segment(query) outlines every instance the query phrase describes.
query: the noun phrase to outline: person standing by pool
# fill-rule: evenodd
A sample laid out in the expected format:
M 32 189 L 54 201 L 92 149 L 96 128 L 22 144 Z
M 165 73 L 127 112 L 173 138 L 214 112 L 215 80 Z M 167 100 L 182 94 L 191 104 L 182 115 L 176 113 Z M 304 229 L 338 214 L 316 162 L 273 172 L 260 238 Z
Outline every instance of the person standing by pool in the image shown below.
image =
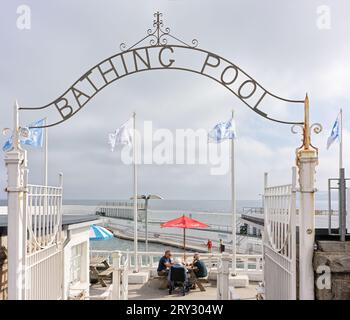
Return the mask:
M 225 251 L 225 247 L 224 243 L 222 239 L 220 239 L 219 245 L 219 249 L 220 253 L 223 253 Z
M 172 262 L 171 257 L 172 255 L 170 250 L 166 250 L 163 257 L 160 258 L 157 270 L 158 276 L 164 276 L 168 275 L 169 269 L 173 263 Z
M 211 253 L 212 251 L 212 241 L 209 239 L 208 238 L 207 244 L 208 252 Z

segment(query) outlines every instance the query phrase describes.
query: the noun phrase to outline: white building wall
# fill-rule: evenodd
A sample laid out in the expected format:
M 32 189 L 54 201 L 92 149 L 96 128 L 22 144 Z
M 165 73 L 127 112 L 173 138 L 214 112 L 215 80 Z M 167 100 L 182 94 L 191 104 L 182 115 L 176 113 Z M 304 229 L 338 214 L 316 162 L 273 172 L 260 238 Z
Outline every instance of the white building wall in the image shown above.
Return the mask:
M 86 227 L 82 227 L 65 231 L 66 243 L 64 248 L 63 269 L 64 267 L 63 288 L 63 298 L 66 300 L 70 296 L 74 296 L 84 291 L 87 296 L 89 293 L 89 226 L 84 226 Z M 81 254 L 81 267 L 80 278 L 78 282 L 71 284 L 71 273 L 72 251 L 72 247 L 80 245 L 82 249 Z

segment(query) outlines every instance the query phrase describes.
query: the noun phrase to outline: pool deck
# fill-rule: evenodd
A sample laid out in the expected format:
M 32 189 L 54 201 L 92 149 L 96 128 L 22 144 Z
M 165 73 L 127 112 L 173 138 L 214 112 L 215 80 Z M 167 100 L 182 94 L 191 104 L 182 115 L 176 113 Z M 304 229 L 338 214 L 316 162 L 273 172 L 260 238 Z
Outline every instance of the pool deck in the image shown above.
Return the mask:
M 205 292 L 201 292 L 198 288 L 194 290 L 192 290 L 184 296 L 182 296 L 178 289 L 174 293 L 169 295 L 167 289 L 159 289 L 159 284 L 153 280 L 151 278 L 147 283 L 143 284 L 129 284 L 128 297 L 129 300 L 216 300 L 217 291 L 215 282 L 202 283 L 206 290 Z M 240 300 L 256 300 L 255 296 L 256 294 L 256 288 L 258 284 L 252 281 L 247 288 L 236 288 L 235 290 L 237 295 Z M 102 287 L 98 284 L 90 286 L 90 295 L 100 295 L 107 289 Z
M 154 238 L 150 237 L 148 240 L 149 243 L 154 243 L 166 245 L 170 245 L 169 246 L 183 249 L 183 245 L 181 242 L 163 238 Z M 114 236 L 121 239 L 133 241 L 133 234 L 129 233 L 126 231 L 122 232 L 122 231 L 113 227 L 109 227 L 108 229 L 114 234 Z M 186 250 L 197 251 L 197 252 L 208 253 L 208 251 L 205 245 L 197 245 L 190 243 L 186 243 Z M 142 232 L 143 231 L 139 231 L 138 241 L 143 242 L 145 242 L 145 237 Z

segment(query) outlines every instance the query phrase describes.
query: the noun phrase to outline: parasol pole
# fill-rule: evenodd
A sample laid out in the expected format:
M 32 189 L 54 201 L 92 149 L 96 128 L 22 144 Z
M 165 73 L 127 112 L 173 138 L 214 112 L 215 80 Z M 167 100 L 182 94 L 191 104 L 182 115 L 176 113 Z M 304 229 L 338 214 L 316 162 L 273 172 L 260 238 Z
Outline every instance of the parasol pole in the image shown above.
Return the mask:
M 184 232 L 183 233 L 183 241 L 184 257 L 184 261 L 185 263 L 186 255 L 186 228 L 183 228 Z
M 185 263 L 186 255 L 186 230 L 185 232 L 186 226 L 184 226 L 183 231 L 183 243 L 184 257 L 184 261 Z M 185 216 L 183 213 L 183 220 L 185 223 Z

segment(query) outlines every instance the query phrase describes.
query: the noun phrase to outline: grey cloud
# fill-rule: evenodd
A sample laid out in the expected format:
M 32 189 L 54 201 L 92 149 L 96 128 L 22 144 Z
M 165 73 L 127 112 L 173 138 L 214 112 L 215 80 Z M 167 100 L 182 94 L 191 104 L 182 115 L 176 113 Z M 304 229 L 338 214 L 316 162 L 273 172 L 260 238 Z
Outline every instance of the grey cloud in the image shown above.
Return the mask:
M 334 90 L 335 84 L 346 88 L 350 81 L 349 73 L 341 74 L 334 65 L 349 66 L 350 44 L 346 41 L 350 23 L 346 16 L 350 6 L 346 1 L 296 1 L 285 3 L 273 1 L 152 1 L 56 1 L 26 1 L 32 7 L 32 31 L 18 31 L 15 26 L 16 8 L 22 1 L 6 1 L 1 10 L 4 16 L 0 21 L 0 39 L 4 46 L 0 53 L 0 128 L 11 126 L 13 101 L 18 97 L 20 104 L 32 106 L 45 104 L 56 98 L 87 70 L 101 60 L 119 51 L 119 44 L 125 41 L 130 45 L 142 37 L 152 24 L 154 10 L 162 10 L 165 25 L 170 27 L 172 32 L 187 41 L 197 37 L 201 47 L 219 54 L 236 63 L 268 89 L 282 96 L 302 99 L 307 90 L 310 94 L 312 119 L 330 127 L 340 105 L 349 110 L 349 96 L 344 94 L 345 90 Z M 152 120 L 155 128 L 168 128 L 173 131 L 177 128 L 210 128 L 217 122 L 228 118 L 233 106 L 236 111 L 238 132 L 243 143 L 237 142 L 237 169 L 238 197 L 242 199 L 257 198 L 261 192 L 263 172 L 268 171 L 277 176 L 276 182 L 288 182 L 290 168 L 294 162 L 294 149 L 300 145 L 300 137 L 292 135 L 288 126 L 269 122 L 257 116 L 229 92 L 212 81 L 187 73 L 162 71 L 137 74 L 116 82 L 105 89 L 74 117 L 60 126 L 50 129 L 50 183 L 56 183 L 56 172 L 63 171 L 65 175 L 65 198 L 125 198 L 131 194 L 131 169 L 121 163 L 117 153 L 110 154 L 107 143 L 107 133 L 125 121 L 133 110 L 137 112 L 139 125 L 144 120 Z M 140 191 L 160 193 L 169 198 L 205 198 L 218 199 L 229 198 L 229 176 L 209 176 L 209 166 L 144 165 L 140 167 Z M 321 31 L 316 28 L 316 7 L 321 4 L 328 4 L 332 11 L 332 30 Z M 29 150 L 30 182 L 40 182 L 42 178 L 42 153 L 37 150 Z M 325 189 L 327 176 L 333 173 L 329 165 L 329 156 L 323 151 L 320 161 L 319 189 Z M 2 162 L 0 166 L 1 189 L 5 186 L 6 170 Z M 39 117 L 39 113 L 34 115 L 22 114 L 22 123 L 27 123 Z M 314 140 L 321 145 L 326 138 L 326 133 Z M 257 144 L 266 147 L 260 153 Z M 345 128 L 350 125 L 346 117 Z M 2 192 L 0 198 L 7 196 Z

